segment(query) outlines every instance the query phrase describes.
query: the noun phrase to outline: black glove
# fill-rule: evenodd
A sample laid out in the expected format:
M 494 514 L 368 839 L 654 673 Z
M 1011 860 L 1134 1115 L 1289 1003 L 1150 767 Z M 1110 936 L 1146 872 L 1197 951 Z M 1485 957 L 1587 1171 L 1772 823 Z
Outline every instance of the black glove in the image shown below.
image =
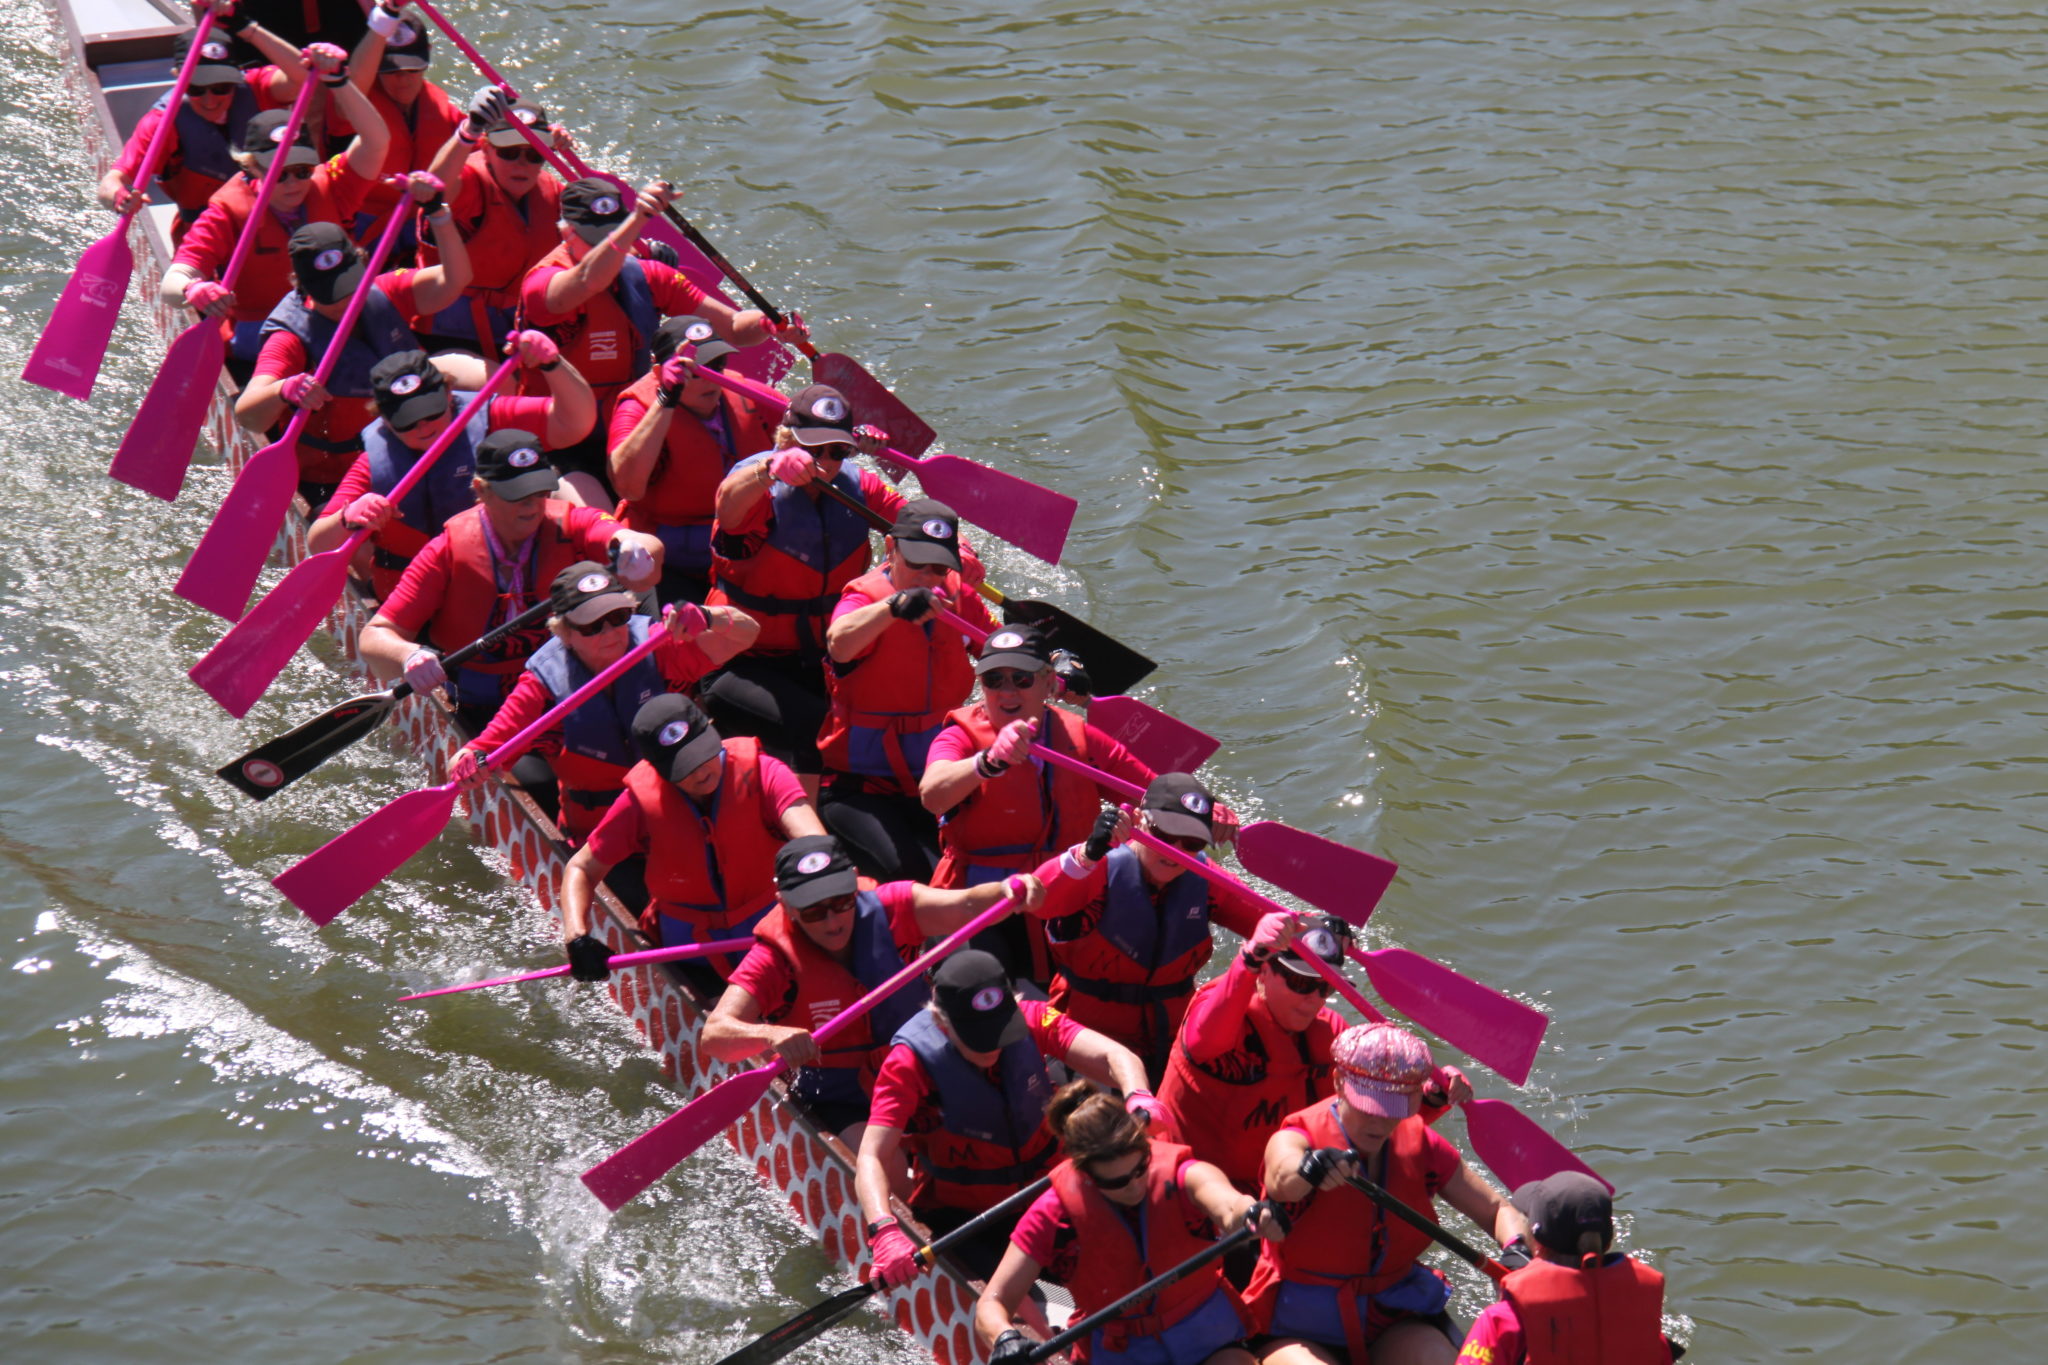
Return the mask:
M 1520 1269 L 1531 1263 L 1532 1256 L 1528 1243 L 1524 1238 L 1518 1236 L 1502 1247 L 1498 1260 L 1510 1270 Z
M 608 979 L 610 950 L 602 941 L 587 932 L 567 941 L 566 952 L 574 979 L 587 982 L 600 982 Z
M 1084 845 L 1084 853 L 1091 862 L 1100 861 L 1110 849 L 1112 836 L 1120 818 L 1120 812 L 1115 809 L 1104 809 L 1098 816 L 1093 828 Z
M 920 587 L 901 591 L 892 595 L 889 600 L 890 613 L 897 619 L 914 620 L 929 613 L 934 606 L 931 589 Z
M 1070 651 L 1057 649 L 1052 652 L 1051 667 L 1055 676 L 1061 680 L 1067 694 L 1087 698 L 1094 696 L 1094 686 L 1083 662 Z
M 1291 1231 L 1291 1222 L 1280 1203 L 1269 1199 L 1262 1199 L 1251 1205 L 1247 1210 L 1245 1222 L 1246 1227 L 1256 1232 L 1264 1214 L 1270 1213 L 1283 1235 Z
M 667 241 L 656 239 L 646 239 L 642 245 L 645 259 L 666 265 L 672 268 L 679 268 L 679 256 L 674 246 Z
M 475 93 L 468 105 L 466 127 L 473 138 L 481 136 L 492 128 L 510 122 L 511 103 L 500 88 L 493 86 L 484 86 Z
M 1021 1361 L 1028 1357 L 1037 1343 L 1026 1337 L 1019 1329 L 1011 1328 L 1001 1333 L 992 1346 L 990 1357 L 991 1365 L 1000 1365 L 1008 1361 Z
M 1310 1149 L 1297 1168 L 1298 1174 L 1311 1186 L 1318 1189 L 1339 1164 L 1350 1156 L 1349 1151 L 1332 1147 Z

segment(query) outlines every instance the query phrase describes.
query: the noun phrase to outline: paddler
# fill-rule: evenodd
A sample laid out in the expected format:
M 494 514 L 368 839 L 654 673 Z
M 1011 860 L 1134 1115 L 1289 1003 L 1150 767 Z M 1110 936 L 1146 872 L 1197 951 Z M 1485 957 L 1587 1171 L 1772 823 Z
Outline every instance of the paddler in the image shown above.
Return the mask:
M 1457 1150 L 1419 1117 L 1422 1093 L 1435 1068 L 1423 1041 L 1388 1023 L 1355 1025 L 1334 1040 L 1335 1094 L 1287 1115 L 1266 1146 L 1264 1194 L 1282 1205 L 1292 1225 L 1286 1242 L 1264 1244 L 1246 1296 L 1259 1328 L 1275 1338 L 1262 1357 L 1263 1365 L 1336 1365 L 1371 1361 L 1453 1365 L 1458 1334 L 1447 1312 L 1450 1288 L 1442 1275 L 1417 1259 L 1435 1244 L 1423 1233 L 1392 1217 L 1345 1179 L 1359 1173 L 1432 1219 L 1437 1197 L 1470 1218 L 1505 1248 L 1527 1238 L 1527 1222 L 1502 1193 L 1467 1167 Z
M 1238 1191 L 1217 1167 L 1196 1158 L 1187 1147 L 1158 1136 L 1119 1102 L 1077 1080 L 1056 1093 L 1046 1116 L 1066 1158 L 1051 1171 L 1051 1187 L 1019 1219 L 997 1271 L 988 1281 L 975 1306 L 975 1329 L 993 1364 L 1022 1359 L 1037 1342 L 1015 1318 L 1041 1273 L 1052 1270 L 1073 1295 L 1077 1317 L 1091 1315 L 1209 1248 L 1217 1234 L 1251 1225 L 1264 1240 L 1281 1241 L 1286 1226 L 1275 1208 Z M 1243 1345 L 1249 1325 L 1239 1294 L 1225 1279 L 1220 1261 L 1213 1261 L 1127 1310 L 1068 1348 L 1078 1365 L 1253 1365 L 1255 1356 Z
M 307 534 L 307 549 L 315 554 L 340 544 L 353 530 L 370 526 L 370 595 L 380 601 L 391 593 L 414 556 L 457 514 L 475 505 L 473 486 L 477 452 L 483 439 L 494 430 L 517 429 L 538 435 L 543 444 L 570 438 L 594 419 L 595 401 L 581 374 L 569 363 L 547 364 L 557 354 L 544 334 L 526 331 L 516 339 L 523 372 L 539 375 L 547 391 L 546 397 L 496 396 L 482 407 L 401 504 L 392 504 L 388 495 L 475 395 L 455 388 L 425 351 L 409 350 L 383 358 L 371 371 L 371 389 L 379 417 L 362 431 L 363 454 L 356 459 Z
M 857 1153 L 856 1188 L 875 1264 L 873 1277 L 894 1288 L 922 1274 L 913 1240 L 889 1211 L 893 1171 L 900 1170 L 906 1149 L 912 1160 L 915 1179 L 905 1201 L 934 1234 L 953 1230 L 1043 1174 L 1055 1161 L 1057 1142 L 1045 1119 L 1053 1091 L 1045 1062 L 1055 1059 L 1080 1076 L 1124 1095 L 1123 1105 L 1151 1120 L 1162 1112 L 1147 1088 L 1139 1058 L 1112 1039 L 1080 1025 L 1043 1001 L 1017 999 L 999 962 L 987 953 L 965 948 L 949 956 L 932 975 L 932 1004 L 897 1030 L 877 1074 L 867 1128 Z M 1001 1261 L 1014 1218 L 987 1225 L 949 1252 L 979 1278 L 986 1278 Z
M 616 560 L 621 578 L 635 592 L 645 592 L 659 575 L 660 542 L 624 529 L 606 514 L 551 498 L 558 477 L 545 460 L 537 435 L 512 427 L 491 433 L 478 443 L 472 490 L 479 505 L 456 515 L 421 549 L 359 638 L 359 653 L 385 683 L 401 675 L 422 694 L 447 684 L 464 728 L 474 735 L 485 726 L 547 635 L 544 629 L 517 631 L 461 666 L 451 679 L 441 664 L 440 651 L 462 647 L 541 600 L 563 569 L 582 560 Z M 539 334 L 522 334 L 519 343 L 543 354 L 553 344 Z
M 1163 1077 L 1170 1048 L 1195 987 L 1196 976 L 1213 952 L 1212 921 L 1248 938 L 1257 926 L 1260 913 L 1246 896 L 1219 888 L 1161 853 L 1135 840 L 1110 847 L 1134 826 L 1131 813 L 1104 810 L 1088 840 L 1065 854 L 1062 868 L 1070 874 L 1057 880 L 1041 910 L 1054 974 L 1049 997 L 1079 1021 L 1119 1039 L 1139 1053 L 1155 1082 Z M 1152 779 L 1138 804 L 1135 826 L 1199 858 L 1211 844 L 1234 835 L 1235 819 L 1191 773 L 1167 773 Z
M 948 891 L 905 880 L 879 885 L 859 875 L 838 841 L 829 835 L 791 839 L 776 856 L 777 905 L 753 929 L 757 942 L 737 967 L 702 1030 L 702 1047 L 715 1059 L 737 1062 L 771 1050 L 798 1069 L 793 1090 L 817 1123 L 857 1151 L 866 1126 L 874 1075 L 889 1041 L 931 998 L 924 979 L 914 978 L 821 1047 L 811 1032 L 898 972 L 921 952 L 926 941 L 952 932 L 1005 897 L 1026 912 L 1043 897 L 1043 887 L 1028 873 L 976 888 Z
M 592 505 L 613 506 L 606 446 L 612 409 L 619 394 L 652 367 L 652 342 L 663 317 L 697 315 L 724 341 L 743 348 L 769 340 L 777 330 L 759 310 L 739 311 L 706 292 L 673 267 L 632 255 L 645 225 L 675 201 L 677 191 L 665 181 L 651 181 L 629 197 L 608 181 L 587 177 L 565 185 L 560 196 L 559 243 L 525 274 L 520 293 L 524 324 L 546 330 L 592 382 L 600 403 L 600 424 L 577 446 L 552 452 L 566 479 Z M 790 331 L 802 340 L 800 319 Z
M 859 867 L 879 879 L 930 879 L 938 859 L 938 824 L 918 798 L 928 748 L 974 688 L 974 663 L 967 637 L 936 615 L 942 606 L 988 634 L 1000 629 L 980 597 L 962 579 L 958 516 L 943 503 L 923 498 L 901 506 L 885 539 L 885 564 L 847 583 L 833 609 L 826 635 L 829 711 L 817 740 L 824 773 L 820 812 L 828 827 L 848 845 Z
M 160 285 L 159 297 L 170 306 L 187 306 L 222 321 L 230 372 L 241 382 L 255 365 L 262 323 L 294 284 L 286 248 L 289 235 L 309 221 L 350 225 L 372 189 L 385 153 L 383 126 L 368 117 L 367 104 L 341 73 L 339 48 L 318 43 L 306 49 L 304 60 L 334 94 L 337 107 L 365 119 L 364 128 L 341 155 L 323 163 L 303 127 L 289 148 L 281 145 L 289 111 L 268 110 L 248 120 L 235 156 L 238 173 L 216 191 L 184 237 Z M 285 168 L 270 192 L 252 249 L 231 292 L 220 281 L 256 205 L 259 186 L 276 155 L 285 156 Z
M 1044 634 L 1031 625 L 1004 625 L 986 639 L 974 668 L 982 694 L 973 704 L 953 710 L 929 749 L 918 795 L 925 809 L 938 817 L 940 858 L 931 883 L 936 886 L 976 885 L 1030 867 L 1087 838 L 1105 801 L 1117 801 L 1118 793 L 1030 755 L 1029 744 L 1038 742 L 1143 788 L 1157 775 L 1120 743 L 1073 712 L 1049 704 L 1062 690 Z M 1046 986 L 1052 980 L 1042 921 L 1029 916 L 1010 919 L 977 937 L 974 945 L 995 954 L 1012 974 Z
M 1602 1183 L 1579 1171 L 1563 1171 L 1517 1187 L 1511 1202 L 1527 1218 L 1535 1257 L 1510 1273 L 1501 1284 L 1502 1299 L 1486 1308 L 1474 1322 L 1457 1357 L 1458 1365 L 1667 1365 L 1679 1354 L 1662 1332 L 1663 1275 L 1634 1257 L 1612 1250 L 1615 1234 L 1611 1197 Z
M 663 625 L 637 613 L 639 600 L 613 571 L 591 560 L 563 568 L 550 585 L 549 639 L 529 658 L 505 702 L 480 733 L 450 757 L 448 779 L 466 784 L 481 777 L 480 760 L 657 630 L 665 630 L 664 642 L 604 691 L 570 712 L 538 740 L 527 756 L 544 764 L 538 778 L 516 771 L 521 786 L 537 798 L 572 846 L 582 844 L 623 791 L 626 774 L 639 757 L 630 726 L 641 705 L 660 695 L 685 692 L 703 675 L 750 644 L 759 627 L 736 608 L 676 610 Z M 630 905 L 646 899 L 637 874 L 622 889 L 616 868 L 610 883 Z
M 378 174 L 379 179 L 427 168 L 465 120 L 465 112 L 426 74 L 432 62 L 431 38 L 422 17 L 405 11 L 407 0 L 382 0 L 369 8 L 366 30 L 349 58 L 350 82 L 363 94 L 386 134 L 386 153 Z M 391 189 L 380 183 L 370 194 L 352 228 L 361 239 L 397 200 Z M 340 111 L 359 134 L 366 126 L 351 109 L 344 107 Z M 409 233 L 400 237 L 398 251 L 409 251 L 413 244 Z
M 623 791 L 566 867 L 561 888 L 565 949 L 577 980 L 603 980 L 609 949 L 588 931 L 595 885 L 629 857 L 645 855 L 648 900 L 640 916 L 641 931 L 663 946 L 730 938 L 751 931 L 776 903 L 775 856 L 786 840 L 826 833 L 793 773 L 749 738 L 724 739 L 701 710 L 686 697 L 664 694 L 644 704 L 633 718 L 633 733 L 640 760 L 626 775 Z M 682 968 L 707 1003 L 722 993 L 732 959 L 687 961 Z
M 742 456 L 770 448 L 778 422 L 774 412 L 759 400 L 725 390 L 704 372 L 723 372 L 735 348 L 718 337 L 710 324 L 692 313 L 665 319 L 656 330 L 649 355 L 654 368 L 631 383 L 619 395 L 609 423 L 609 469 L 611 485 L 621 500 L 615 514 L 630 528 L 659 536 L 667 548 L 659 597 L 664 604 L 684 600 L 703 602 L 710 588 L 711 538 L 718 486 Z
M 261 341 L 253 375 L 235 403 L 236 420 L 247 430 L 264 433 L 281 423 L 290 408 L 305 408 L 311 415 L 298 439 L 301 486 L 312 506 L 322 505 L 362 450 L 362 431 L 372 418 L 365 400 L 371 397 L 369 373 L 380 359 L 420 346 L 405 319 L 411 310 L 457 296 L 467 278 L 468 258 L 452 228 L 439 181 L 424 173 L 413 173 L 408 182 L 411 201 L 421 207 L 434 234 L 446 238 L 451 248 L 438 266 L 382 272 L 368 287 L 363 307 L 325 384 L 312 377 L 366 269 L 365 257 L 336 222 L 312 222 L 293 230 L 287 244 L 295 287 L 274 308 L 260 329 Z M 480 371 L 470 384 L 481 384 Z
M 291 104 L 305 76 L 300 51 L 238 11 L 232 2 L 216 2 L 214 27 L 203 44 L 182 103 L 173 115 L 168 142 L 155 182 L 176 204 L 179 212 L 171 227 L 171 242 L 176 247 L 216 191 L 236 174 L 233 151 L 242 144 L 246 125 L 259 111 Z M 134 182 L 158 126 L 167 115 L 168 90 L 141 116 L 117 159 L 97 184 L 97 199 L 110 212 L 123 213 L 144 199 Z M 272 63 L 247 74 L 235 63 L 232 48 L 235 37 L 251 45 Z M 190 51 L 196 28 L 179 36 L 174 59 L 181 64 Z M 208 7 L 202 3 L 194 6 L 195 18 Z

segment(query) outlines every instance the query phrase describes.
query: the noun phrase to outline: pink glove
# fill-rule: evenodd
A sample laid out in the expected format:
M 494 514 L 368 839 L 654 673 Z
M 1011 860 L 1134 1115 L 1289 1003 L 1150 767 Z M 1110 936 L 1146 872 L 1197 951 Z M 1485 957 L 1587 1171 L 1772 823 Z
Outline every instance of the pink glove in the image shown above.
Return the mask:
M 1254 953 L 1269 956 L 1285 950 L 1292 942 L 1298 930 L 1300 919 L 1292 912 L 1274 911 L 1263 916 L 1257 924 L 1250 946 Z
M 1474 1092 L 1467 1076 L 1456 1066 L 1444 1064 L 1436 1067 L 1425 1081 L 1423 1099 L 1425 1108 L 1447 1108 L 1453 1104 L 1461 1104 L 1472 1099 Z
M 1148 1090 L 1135 1090 L 1126 1096 L 1125 1105 L 1128 1112 L 1142 1119 L 1155 1133 L 1164 1131 L 1169 1123 L 1169 1116 L 1165 1106 Z
M 705 612 L 697 605 L 686 601 L 670 606 L 666 623 L 668 629 L 677 639 L 692 640 L 711 627 Z
M 880 1281 L 887 1288 L 897 1288 L 908 1284 L 923 1273 L 924 1268 L 917 1259 L 917 1247 L 900 1227 L 892 1224 L 870 1239 L 869 1243 L 874 1262 L 871 1279 Z
M 391 518 L 395 510 L 394 505 L 384 495 L 369 491 L 350 502 L 342 516 L 343 525 L 351 530 L 366 528 L 379 531 Z
M 529 329 L 518 333 L 511 349 L 516 349 L 522 368 L 532 369 L 553 363 L 560 358 L 559 348 L 553 339 L 542 332 Z
M 691 360 L 677 353 L 663 363 L 658 372 L 658 387 L 665 396 L 674 396 L 693 377 Z
M 774 478 L 793 487 L 801 487 L 813 482 L 817 472 L 817 465 L 810 455 L 800 450 L 791 449 L 777 452 L 769 458 L 770 470 Z
M 284 401 L 294 407 L 303 407 L 314 390 L 318 387 L 311 374 L 302 372 L 287 377 L 282 381 L 279 391 Z
M 447 767 L 447 781 L 465 787 L 473 786 L 481 780 L 483 773 L 481 757 L 475 749 L 465 747 L 458 751 Z
M 1032 723 L 1021 719 L 1010 722 L 998 735 L 989 751 L 992 762 L 1007 767 L 1023 761 L 1030 756 L 1030 748 L 1034 735 Z
M 341 69 L 348 59 L 348 52 L 335 44 L 320 42 L 303 49 L 302 56 L 308 68 L 323 74 L 331 74 Z
M 771 319 L 764 316 L 762 320 L 765 328 L 773 338 L 794 343 L 800 341 L 809 341 L 810 335 L 807 324 L 800 314 L 792 312 L 785 315 L 784 321 L 778 325 Z
M 207 280 L 198 280 L 188 285 L 185 292 L 185 303 L 199 313 L 207 313 L 216 305 L 231 298 L 228 290 L 218 282 Z

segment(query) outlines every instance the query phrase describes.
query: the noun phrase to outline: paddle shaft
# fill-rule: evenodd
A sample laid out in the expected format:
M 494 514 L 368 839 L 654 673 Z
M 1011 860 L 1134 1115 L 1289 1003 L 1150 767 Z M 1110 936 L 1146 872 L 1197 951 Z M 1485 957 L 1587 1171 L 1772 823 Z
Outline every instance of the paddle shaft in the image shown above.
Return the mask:
M 1237 1229 L 1195 1255 L 1103 1308 L 1033 1347 L 1023 1358 L 1029 1365 L 1044 1361 L 1071 1343 L 1085 1338 L 1101 1326 L 1117 1317 L 1128 1307 L 1143 1300 L 1250 1241 L 1256 1236 L 1255 1229 L 1248 1226 Z
M 506 768 L 565 715 L 608 686 L 635 664 L 658 648 L 668 633 L 665 620 L 650 630 L 647 638 L 560 701 L 526 727 L 514 734 L 482 760 L 482 766 L 488 768 Z
M 167 101 L 137 170 L 131 189 L 143 198 L 122 213 L 118 230 L 125 231 L 146 201 L 149 185 L 168 153 L 169 138 L 214 22 L 214 15 L 210 7 L 200 13 L 187 54 L 174 80 Z
M 1413 1208 L 1367 1177 L 1357 1174 L 1344 1176 L 1347 1182 L 1390 1214 L 1407 1223 L 1498 1282 L 1504 1280 L 1510 1272 L 1506 1266 L 1476 1249 L 1470 1244 Z
M 700 366 L 696 372 L 729 392 L 752 398 L 776 409 L 779 413 L 787 410 L 789 399 L 770 385 Z M 817 480 L 816 485 L 861 515 L 877 529 L 887 532 L 891 523 L 872 509 L 854 500 L 826 480 Z M 881 457 L 915 468 L 929 461 L 889 447 Z M 990 600 L 999 602 L 1003 599 L 991 589 L 983 589 Z M 805 346 L 806 355 L 810 354 L 810 348 Z
M 750 937 L 664 947 L 611 956 L 607 962 L 608 970 L 614 970 L 723 952 L 740 952 L 752 946 L 755 940 Z M 498 978 L 445 987 L 399 997 L 402 1002 L 471 991 L 532 980 L 548 979 L 566 975 L 575 969 L 569 963 L 558 967 Z
M 266 217 L 270 197 L 284 170 L 288 152 L 299 132 L 318 82 L 314 72 L 308 72 L 292 105 L 271 161 L 256 192 L 254 203 L 239 235 L 235 247 L 218 281 L 224 289 L 231 290 L 254 249 L 257 237 Z

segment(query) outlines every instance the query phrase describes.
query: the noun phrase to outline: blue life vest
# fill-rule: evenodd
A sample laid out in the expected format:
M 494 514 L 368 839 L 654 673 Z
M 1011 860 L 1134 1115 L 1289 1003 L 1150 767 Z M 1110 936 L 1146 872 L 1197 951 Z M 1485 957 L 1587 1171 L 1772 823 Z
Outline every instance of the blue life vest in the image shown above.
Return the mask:
M 390 354 L 419 349 L 419 342 L 383 288 L 373 284 L 365 296 L 364 307 L 324 387 L 332 398 L 369 398 L 372 394 L 370 373 L 377 363 Z M 263 324 L 261 336 L 284 330 L 299 338 L 308 358 L 308 374 L 323 360 L 337 328 L 337 320 L 331 320 L 314 311 L 296 287 L 281 299 Z
M 472 487 L 476 447 L 489 432 L 490 403 L 484 403 L 431 468 L 397 505 L 398 519 L 428 540 L 439 534 L 448 519 L 476 504 Z M 387 496 L 413 467 L 422 453 L 403 444 L 381 417 L 362 432 L 362 443 L 367 456 L 372 491 Z M 409 559 L 394 555 L 380 546 L 373 551 L 380 567 L 402 571 Z M 476 395 L 458 390 L 451 394 L 452 413 L 458 413 Z
M 984 1071 L 968 1062 L 944 1034 L 930 1011 L 922 1011 L 897 1031 L 892 1040 L 913 1050 L 927 1073 L 942 1129 L 954 1139 L 943 1146 L 929 1138 L 920 1145 L 919 1160 L 937 1180 L 946 1184 L 1021 1187 L 1041 1173 L 1054 1151 L 1042 1121 L 1053 1091 L 1041 1050 L 1029 1035 L 1000 1050 L 998 1068 L 1002 1087 L 992 1084 Z
M 867 992 L 877 988 L 905 967 L 888 914 L 875 890 L 859 891 L 849 959 L 843 965 Z M 799 1070 L 794 1088 L 799 1098 L 812 1103 L 867 1105 L 860 1069 L 846 1066 L 808 1066 Z M 867 1018 L 870 1039 L 892 1039 L 904 1025 L 923 1013 L 930 998 L 928 982 L 916 975 L 870 1011 Z
M 641 758 L 632 736 L 631 721 L 641 706 L 653 698 L 667 694 L 670 688 L 651 655 L 640 659 L 609 686 L 563 716 L 561 742 L 566 753 L 585 757 L 626 770 Z M 526 670 L 534 674 L 558 702 L 595 677 L 559 637 L 552 637 L 526 662 Z M 645 616 L 633 616 L 628 625 L 632 648 L 644 643 L 655 623 Z M 564 786 L 574 785 L 564 773 Z
M 765 544 L 815 572 L 826 573 L 869 546 L 869 525 L 856 512 L 828 496 L 814 502 L 800 490 L 777 479 L 770 490 L 771 522 Z M 859 479 L 844 465 L 831 483 L 865 506 Z M 742 464 L 767 459 L 774 451 L 748 457 Z
M 258 111 L 255 94 L 244 81 L 231 98 L 227 117 L 223 125 L 212 123 L 199 114 L 189 99 L 182 100 L 173 118 L 178 139 L 177 158 L 182 168 L 223 182 L 232 180 L 241 170 L 233 158 L 232 150 L 241 145 L 247 124 Z M 172 92 L 167 90 L 150 107 L 160 112 L 166 108 Z
M 1107 861 L 1104 909 L 1094 931 L 1140 967 L 1150 968 L 1174 961 L 1211 938 L 1209 915 L 1210 898 L 1209 885 L 1202 877 L 1188 872 L 1166 884 L 1158 902 L 1144 879 L 1133 847 L 1127 844 L 1112 850 Z

